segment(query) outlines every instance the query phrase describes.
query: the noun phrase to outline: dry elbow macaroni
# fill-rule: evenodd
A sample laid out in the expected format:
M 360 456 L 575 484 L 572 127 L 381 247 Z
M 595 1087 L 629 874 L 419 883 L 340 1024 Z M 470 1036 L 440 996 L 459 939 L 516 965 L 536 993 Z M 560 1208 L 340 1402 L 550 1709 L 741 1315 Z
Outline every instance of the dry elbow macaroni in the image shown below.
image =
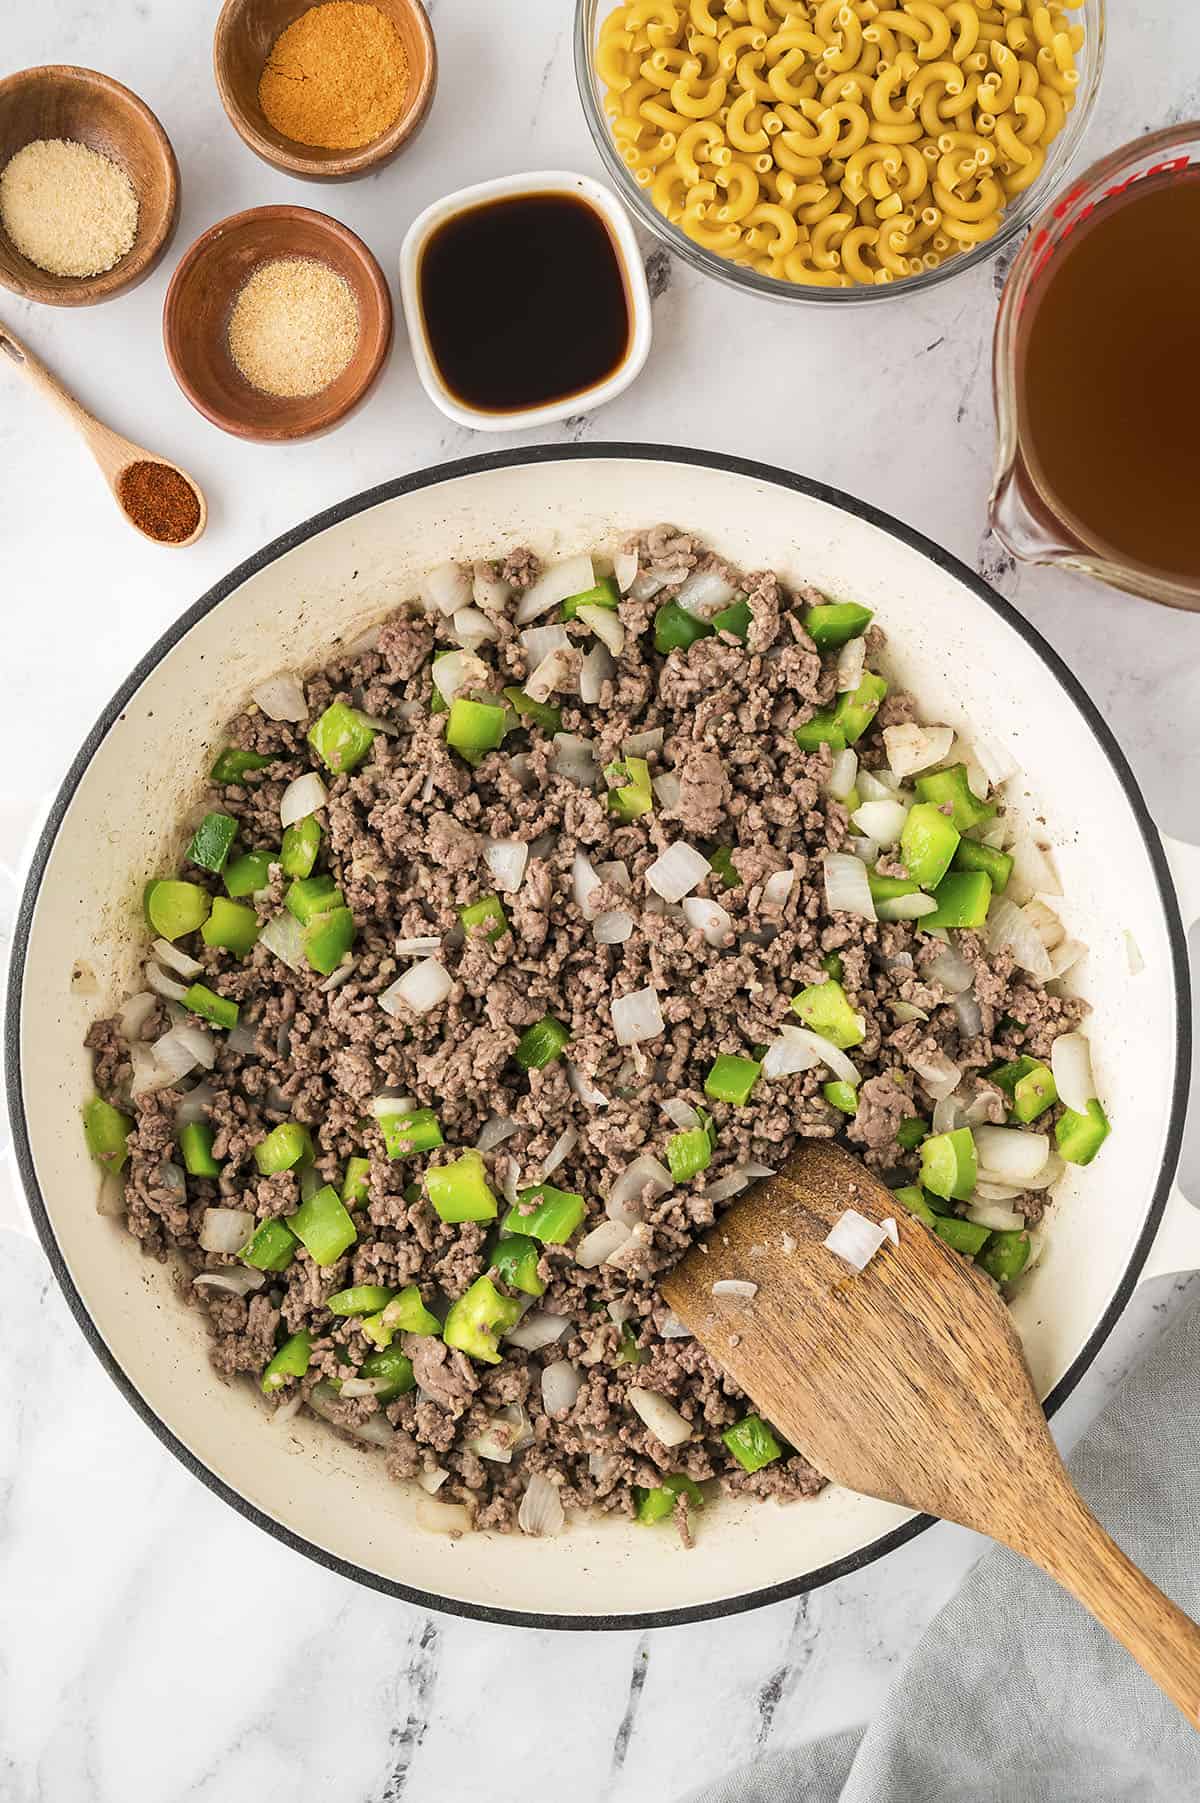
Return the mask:
M 1034 182 L 1074 100 L 1084 30 L 1068 18 L 1082 0 L 1051 6 L 1034 0 L 798 0 L 627 0 L 604 19 L 595 54 L 617 152 L 656 207 L 693 241 L 761 274 L 793 283 L 828 286 L 885 283 L 930 269 L 995 234 L 1007 203 Z

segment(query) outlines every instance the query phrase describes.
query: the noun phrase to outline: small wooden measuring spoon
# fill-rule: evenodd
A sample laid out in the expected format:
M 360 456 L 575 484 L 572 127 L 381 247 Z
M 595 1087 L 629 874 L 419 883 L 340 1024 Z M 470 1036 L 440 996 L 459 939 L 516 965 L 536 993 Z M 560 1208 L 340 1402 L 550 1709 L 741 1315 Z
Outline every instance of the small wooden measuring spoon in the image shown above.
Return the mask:
M 661 1286 L 673 1311 L 778 1429 L 826 1476 L 854 1490 L 963 1524 L 1014 1549 L 1047 1572 L 1113 1634 L 1192 1724 L 1200 1729 L 1200 1628 L 1142 1574 L 1095 1521 L 1065 1471 L 1035 1394 L 1009 1313 L 988 1280 L 909 1213 L 858 1161 L 828 1142 L 807 1142 L 779 1175 L 759 1182 L 731 1207 Z M 886 1242 L 860 1273 L 822 1244 L 831 1227 L 848 1208 L 873 1221 L 896 1220 L 899 1245 Z M 713 1295 L 713 1284 L 729 1278 L 758 1285 L 753 1296 Z
M 207 521 L 207 503 L 196 481 L 176 465 L 148 451 L 112 430 L 91 414 L 9 328 L 0 323 L 0 351 L 27 380 L 59 409 L 89 448 L 126 520 L 152 543 L 178 549 L 193 544 L 203 534 Z M 186 537 L 175 539 L 159 537 L 143 528 L 133 516 L 121 496 L 121 478 L 134 464 L 157 464 L 179 476 L 193 493 L 199 511 L 196 525 Z

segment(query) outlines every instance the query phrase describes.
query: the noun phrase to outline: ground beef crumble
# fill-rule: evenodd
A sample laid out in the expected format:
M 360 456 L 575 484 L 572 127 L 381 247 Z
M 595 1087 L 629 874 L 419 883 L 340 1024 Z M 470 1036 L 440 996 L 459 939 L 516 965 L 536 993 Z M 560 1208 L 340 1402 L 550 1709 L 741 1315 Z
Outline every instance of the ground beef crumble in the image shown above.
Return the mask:
M 240 1033 L 216 1036 L 217 1058 L 199 1093 L 222 1169 L 216 1179 L 182 1178 L 175 1113 L 197 1077 L 138 1097 L 125 1182 L 126 1226 L 151 1256 L 178 1256 L 191 1299 L 207 1312 L 216 1371 L 259 1376 L 282 1332 L 312 1334 L 311 1369 L 279 1390 L 277 1402 L 322 1386 L 322 1412 L 343 1430 L 385 1441 L 392 1476 L 446 1471 L 441 1497 L 466 1502 L 477 1527 L 511 1532 L 530 1471 L 552 1473 L 565 1506 L 634 1513 L 638 1491 L 675 1472 L 743 1494 L 787 1500 L 819 1491 L 823 1478 L 793 1451 L 751 1476 L 730 1457 L 721 1434 L 749 1410 L 745 1397 L 693 1339 L 667 1338 L 658 1282 L 721 1209 L 706 1192 L 747 1161 L 780 1167 L 801 1136 L 840 1137 L 893 1185 L 914 1180 L 919 1156 L 896 1143 L 901 1121 L 933 1112 L 916 1065 L 931 1048 L 945 1052 L 975 1084 L 988 1118 L 1004 1120 L 1004 1096 L 981 1075 L 999 1060 L 1048 1050 L 1081 1017 L 1082 1004 L 1047 990 L 973 932 L 953 935 L 972 972 L 982 1031 L 966 1039 L 952 997 L 928 971 L 931 945 L 908 924 L 884 925 L 826 911 L 820 861 L 852 832 L 845 808 L 825 794 L 831 753 L 797 749 L 792 729 L 836 700 L 836 653 L 820 656 L 801 621 L 814 590 L 788 590 L 770 571 L 739 577 L 690 535 L 659 525 L 630 541 L 641 576 L 619 607 L 626 640 L 596 707 L 579 700 L 577 657 L 568 661 L 560 727 L 597 747 L 596 791 L 559 772 L 550 738 L 524 724 L 472 769 L 445 744 L 446 712 L 431 712 L 430 658 L 452 646 L 450 621 L 401 608 L 363 649 L 339 653 L 305 684 L 309 721 L 277 724 L 252 708 L 231 722 L 229 742 L 272 761 L 205 799 L 238 820 L 241 849 L 278 846 L 280 800 L 287 782 L 314 766 L 306 726 L 336 699 L 390 723 L 354 774 L 329 776 L 319 867 L 336 878 L 357 923 L 352 970 L 334 989 L 314 972 L 289 970 L 259 942 L 243 962 L 190 936 L 180 944 L 203 964 L 203 982 L 241 1004 Z M 487 1227 L 444 1224 L 420 1191 L 421 1157 L 390 1161 L 368 1103 L 388 1089 L 437 1112 L 449 1157 L 474 1144 L 490 1116 L 517 1128 L 485 1161 L 497 1194 L 532 1181 L 564 1128 L 577 1136 L 553 1182 L 587 1198 L 582 1234 L 601 1223 L 612 1181 L 643 1150 L 665 1156 L 664 1098 L 711 1107 L 717 1140 L 711 1168 L 665 1195 L 633 1198 L 636 1231 L 610 1262 L 584 1270 L 567 1247 L 542 1248 L 539 1308 L 570 1323 L 557 1343 L 486 1366 L 428 1336 L 403 1335 L 417 1387 L 386 1407 L 329 1389 L 371 1349 L 354 1320 L 331 1315 L 327 1298 L 350 1284 L 417 1285 L 439 1315 L 490 1267 Z M 369 1158 L 369 1197 L 357 1212 L 358 1242 L 331 1267 L 319 1268 L 306 1251 L 245 1298 L 189 1283 L 195 1274 L 243 1267 L 199 1249 L 208 1207 L 242 1208 L 261 1220 L 291 1214 L 301 1201 L 296 1175 L 259 1176 L 253 1148 L 286 1118 L 309 1126 L 321 1180 L 338 1182 L 349 1155 Z M 756 1085 L 745 1107 L 706 1102 L 703 1080 L 718 1053 L 749 1055 L 790 1020 L 789 1001 L 834 952 L 866 1033 L 852 1054 L 863 1075 L 857 1114 L 849 1120 L 824 1098 L 825 1068 Z M 728 576 L 749 599 L 747 643 L 724 631 L 662 658 L 652 649 L 653 616 L 689 576 L 710 568 Z M 735 884 L 713 868 L 695 893 L 727 910 L 731 930 L 717 946 L 646 887 L 646 867 L 680 836 L 709 855 L 727 848 Z M 541 564 L 522 548 L 483 570 L 497 638 L 479 648 L 500 689 L 528 676 L 531 665 L 502 597 L 528 590 Z M 604 805 L 600 770 L 634 733 L 657 735 L 644 752 L 652 776 L 674 779 L 652 811 L 623 823 Z M 433 938 L 454 982 L 445 1003 L 428 1014 L 384 1012 L 377 998 L 406 968 L 397 940 Z M 520 890 L 504 894 L 505 931 L 463 935 L 458 910 L 493 889 L 483 849 L 500 838 L 531 848 Z M 128 1108 L 132 1055 L 115 1018 L 97 1021 L 88 1036 L 99 1094 Z M 666 1029 L 658 1039 L 622 1049 L 611 1030 L 612 999 L 650 985 L 658 992 Z M 580 849 L 602 870 L 599 903 L 630 921 L 624 940 L 600 946 L 573 896 L 573 858 Z M 691 1440 L 668 1451 L 627 1404 L 633 1385 L 663 1394 L 693 1426 Z M 566 1057 L 526 1076 L 512 1058 L 522 1030 L 548 1014 L 570 1029 Z M 859 747 L 864 768 L 882 767 L 881 727 L 915 718 L 912 697 L 892 691 Z M 541 1393 L 544 1367 L 566 1359 L 582 1380 L 573 1406 L 548 1414 Z M 518 1441 L 510 1463 L 482 1458 L 470 1443 L 500 1420 Z M 286 885 L 277 864 L 255 905 L 262 920 L 278 913 Z M 166 1029 L 168 1008 L 157 1006 L 137 1036 L 148 1041 Z M 1032 1193 L 1014 1205 L 1035 1221 L 1046 1197 Z M 567 628 L 577 652 L 594 642 L 578 620 Z M 788 870 L 794 880 L 780 902 L 767 879 Z M 675 1516 L 686 1544 L 692 1531 L 682 1499 Z M 876 660 L 884 635 L 872 626 L 867 651 Z M 215 892 L 220 879 L 187 869 Z

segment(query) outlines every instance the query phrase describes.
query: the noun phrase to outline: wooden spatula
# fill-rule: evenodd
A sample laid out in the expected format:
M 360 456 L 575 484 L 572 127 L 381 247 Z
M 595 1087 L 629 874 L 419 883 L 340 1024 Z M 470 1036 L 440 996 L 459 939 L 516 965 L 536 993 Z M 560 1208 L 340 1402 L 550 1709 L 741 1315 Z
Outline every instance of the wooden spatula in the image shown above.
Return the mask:
M 1119 1640 L 1195 1728 L 1200 1726 L 1200 1629 L 1136 1568 L 1094 1519 L 1073 1487 L 1047 1429 L 1007 1310 L 987 1279 L 914 1217 L 855 1159 L 828 1142 L 809 1142 L 778 1176 L 759 1182 L 730 1208 L 662 1285 L 668 1304 L 773 1425 L 826 1476 L 854 1490 L 966 1525 L 1022 1553 L 1072 1594 Z M 822 1244 L 847 1208 L 875 1221 L 896 1220 L 900 1244 L 886 1243 L 860 1273 Z M 714 1295 L 713 1284 L 730 1278 L 758 1285 L 753 1297 Z

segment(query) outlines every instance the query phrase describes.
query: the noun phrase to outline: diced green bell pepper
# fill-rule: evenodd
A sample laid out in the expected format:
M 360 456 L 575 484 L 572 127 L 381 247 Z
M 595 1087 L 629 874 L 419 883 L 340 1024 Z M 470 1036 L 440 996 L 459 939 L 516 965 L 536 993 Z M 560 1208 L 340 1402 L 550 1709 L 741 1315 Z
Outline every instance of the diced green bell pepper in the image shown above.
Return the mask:
M 664 1478 L 662 1485 L 648 1489 L 638 1486 L 633 1487 L 637 1505 L 636 1521 L 642 1525 L 656 1525 L 670 1518 L 673 1514 L 680 1496 L 686 1496 L 689 1506 L 702 1507 L 704 1503 L 703 1493 L 693 1479 L 683 1474 L 672 1474 Z
M 846 738 L 844 725 L 834 712 L 817 712 L 806 722 L 794 728 L 793 736 L 798 746 L 804 751 L 816 751 L 826 744 L 834 751 L 846 749 Z
M 500 1363 L 499 1335 L 517 1323 L 522 1311 L 521 1302 L 501 1295 L 487 1276 L 476 1280 L 464 1295 L 453 1303 L 447 1315 L 443 1333 L 446 1344 L 491 1365 Z
M 933 1230 L 953 1249 L 973 1258 L 980 1252 L 990 1236 L 990 1229 L 959 1216 L 937 1216 Z
M 1012 856 L 1000 850 L 964 837 L 960 842 L 955 852 L 952 868 L 956 870 L 981 871 L 989 875 L 994 893 L 1003 893 L 1010 879 L 1013 866 Z
M 95 1097 L 84 1105 L 82 1113 L 87 1151 L 105 1171 L 120 1172 L 128 1156 L 127 1138 L 134 1125 L 132 1118 L 99 1097 Z
M 848 1116 L 853 1116 L 857 1113 L 858 1103 L 858 1092 L 852 1085 L 842 1080 L 831 1080 L 822 1085 L 822 1093 L 826 1101 Z
M 515 1051 L 516 1062 L 526 1071 L 543 1068 L 559 1056 L 570 1039 L 570 1031 L 553 1017 L 546 1016 L 523 1032 Z
M 321 844 L 321 828 L 316 816 L 310 814 L 287 828 L 283 835 L 280 858 L 283 874 L 290 879 L 304 879 L 311 876 Z
M 630 1322 L 626 1322 L 621 1325 L 618 1349 L 614 1361 L 617 1366 L 632 1365 L 637 1366 L 646 1362 L 646 1354 L 639 1344 L 636 1331 Z
M 607 576 L 600 579 L 596 585 L 589 589 L 568 597 L 561 603 L 560 618 L 564 623 L 576 617 L 580 606 L 597 606 L 615 610 L 619 609 L 620 595 L 619 587 L 613 577 Z
M 761 1062 L 738 1055 L 719 1054 L 716 1058 L 705 1080 L 705 1093 L 714 1100 L 726 1102 L 738 1106 L 744 1106 L 761 1072 Z
M 264 1394 L 271 1395 L 285 1386 L 289 1377 L 302 1377 L 308 1372 L 311 1358 L 311 1333 L 302 1329 L 285 1340 L 265 1368 L 261 1381 L 261 1387 Z
M 268 887 L 270 880 L 270 866 L 280 860 L 280 853 L 267 850 L 243 853 L 225 866 L 224 881 L 229 897 L 236 899 L 255 894 Z
M 984 925 L 991 899 L 992 889 L 991 879 L 984 871 L 956 871 L 950 870 L 932 892 L 938 908 L 933 912 L 922 916 L 918 924 L 923 930 L 942 929 L 978 929 Z
M 208 812 L 196 830 L 186 854 L 187 860 L 214 873 L 221 873 L 237 831 L 237 821 L 231 816 L 222 812 Z
M 207 946 L 227 950 L 239 958 L 244 958 L 256 943 L 260 929 L 254 908 L 219 895 L 213 898 L 210 916 L 201 929 L 201 937 Z
M 488 943 L 496 943 L 508 930 L 509 924 L 498 894 L 492 893 L 458 910 L 465 933 L 470 937 L 474 929 L 492 923 L 485 935 Z
M 503 691 L 504 696 L 523 720 L 533 723 L 552 735 L 562 731 L 562 707 L 549 703 L 535 700 L 519 687 L 506 687 Z
M 990 1079 L 1009 1096 L 1014 1117 L 1026 1124 L 1031 1123 L 1058 1100 L 1057 1088 L 1051 1069 L 1039 1060 L 1026 1055 L 990 1072 Z
M 357 1228 L 333 1186 L 327 1184 L 315 1192 L 288 1220 L 289 1227 L 302 1242 L 318 1265 L 324 1267 L 333 1264 L 357 1240 Z
M 210 773 L 212 781 L 221 784 L 240 784 L 247 773 L 265 768 L 275 761 L 274 756 L 255 753 L 236 747 L 225 747 L 219 754 Z
M 544 1294 L 546 1286 L 537 1269 L 541 1254 L 539 1244 L 525 1233 L 512 1233 L 498 1242 L 491 1256 L 491 1267 L 501 1279 L 511 1287 L 535 1297 Z
M 581 1194 L 559 1190 L 547 1182 L 518 1192 L 518 1202 L 508 1211 L 502 1223 L 502 1232 L 523 1234 L 546 1244 L 565 1244 L 583 1220 L 587 1205 Z
M 742 886 L 742 880 L 733 861 L 731 848 L 724 846 L 716 846 L 707 853 L 711 867 L 721 879 L 724 888 L 734 888 Z
M 363 1361 L 358 1374 L 366 1379 L 386 1379 L 386 1387 L 376 1393 L 378 1403 L 385 1405 L 415 1388 L 416 1381 L 411 1360 L 396 1348 L 372 1352 Z
M 871 868 L 868 872 L 868 884 L 872 898 L 877 902 L 894 900 L 920 892 L 920 885 L 914 880 L 882 875 Z
M 488 1186 L 483 1158 L 476 1150 L 470 1150 L 452 1163 L 428 1168 L 424 1175 L 425 1188 L 431 1203 L 442 1220 L 448 1223 L 493 1219 L 498 1213 L 497 1199 Z
M 296 1237 L 281 1219 L 269 1219 L 260 1223 L 249 1241 L 240 1250 L 238 1256 L 246 1263 L 265 1272 L 278 1272 L 287 1269 L 293 1261 L 298 1243 Z
M 356 932 L 354 917 L 349 907 L 340 906 L 315 916 L 306 927 L 303 939 L 304 954 L 311 968 L 328 977 L 337 969 L 353 945 Z
M 324 1304 L 333 1314 L 345 1317 L 374 1314 L 383 1309 L 392 1298 L 394 1293 L 391 1289 L 375 1284 L 357 1284 L 331 1295 Z
M 476 702 L 457 695 L 450 705 L 445 735 L 446 743 L 469 760 L 478 758 L 501 744 L 506 728 L 506 709 L 496 704 Z
M 425 1108 L 403 1113 L 386 1112 L 379 1115 L 378 1120 L 388 1158 L 394 1161 L 422 1151 L 430 1150 L 443 1145 L 444 1141 L 437 1116 L 431 1109 Z
M 804 616 L 803 625 L 819 650 L 826 651 L 839 648 L 852 638 L 859 636 L 865 631 L 873 616 L 872 610 L 855 603 L 820 603 L 809 608 Z
M 345 774 L 354 770 L 364 761 L 375 739 L 376 730 L 361 712 L 341 702 L 334 702 L 316 721 L 307 734 L 308 741 L 316 755 L 333 774 Z
M 830 978 L 841 983 L 844 973 L 843 961 L 838 953 L 829 953 L 820 959 L 820 967 Z
M 303 925 L 308 925 L 319 915 L 328 913 L 345 905 L 345 898 L 330 874 L 324 873 L 291 881 L 285 897 L 285 907 Z
M 712 1151 L 712 1140 L 707 1130 L 702 1126 L 678 1132 L 668 1140 L 666 1148 L 666 1160 L 672 1176 L 677 1185 L 687 1182 L 711 1165 Z
M 199 929 L 208 917 L 212 901 L 207 891 L 196 884 L 182 880 L 167 879 L 154 881 L 148 887 L 145 899 L 146 914 L 154 931 L 171 942 Z
M 220 1174 L 220 1167 L 213 1155 L 214 1130 L 209 1123 L 193 1121 L 185 1124 L 179 1129 L 179 1148 L 187 1174 L 201 1178 L 216 1179 Z
M 991 819 L 996 814 L 996 804 L 978 799 L 970 789 L 965 765 L 960 763 L 941 770 L 921 774 L 916 779 L 915 786 L 920 800 L 940 807 L 951 806 L 954 825 L 961 834 Z
M 851 1005 L 840 982 L 831 978 L 824 983 L 807 986 L 792 999 L 791 1007 L 811 1030 L 841 1049 L 847 1049 L 861 1043 L 865 1034 L 865 1021 Z
M 655 617 L 654 634 L 655 650 L 666 656 L 676 649 L 685 649 L 702 638 L 712 635 L 713 629 L 709 623 L 691 614 L 674 600 L 670 600 L 658 609 Z
M 914 1150 L 930 1132 L 930 1123 L 923 1118 L 914 1116 L 903 1119 L 896 1131 L 896 1140 L 903 1150 Z
M 360 1325 L 362 1332 L 382 1349 L 388 1348 L 396 1333 L 407 1332 L 435 1336 L 442 1333 L 442 1324 L 434 1314 L 425 1307 L 418 1285 L 411 1284 L 390 1299 L 380 1311 L 361 1320 Z
M 183 1005 L 213 1025 L 230 1031 L 238 1024 L 239 1008 L 236 1003 L 216 993 L 203 984 L 197 982 L 190 985 L 183 998 Z
M 756 1414 L 750 1414 L 734 1425 L 722 1431 L 721 1437 L 728 1450 L 745 1471 L 752 1474 L 781 1457 L 783 1449 L 767 1424 Z
M 950 818 L 931 802 L 917 802 L 909 811 L 900 839 L 900 855 L 913 880 L 926 890 L 935 889 L 945 877 L 960 840 L 960 834 Z
M 892 1191 L 898 1202 L 930 1228 L 934 1230 L 939 1217 L 930 1205 L 921 1188 L 915 1185 L 907 1185 Z
M 924 1188 L 948 1200 L 966 1200 L 972 1194 L 977 1174 L 977 1156 L 973 1135 L 967 1127 L 927 1137 L 921 1146 L 921 1183 Z
M 978 1262 L 996 1282 L 1003 1284 L 1011 1283 L 1020 1275 L 1030 1257 L 1031 1243 L 1027 1230 L 1008 1230 L 994 1233 L 989 1242 L 979 1255 Z
M 1111 1130 L 1106 1114 L 1098 1099 L 1094 1098 L 1089 1101 L 1085 1114 L 1066 1108 L 1055 1126 L 1055 1137 L 1059 1153 L 1068 1162 L 1085 1166 L 1093 1159 Z
M 745 644 L 752 619 L 752 614 L 748 601 L 743 598 L 736 600 L 729 606 L 712 617 L 712 625 L 715 632 L 728 632 Z
M 872 671 L 865 671 L 856 690 L 841 694 L 834 712 L 843 732 L 845 745 L 855 744 L 871 724 L 888 690 L 887 681 Z
M 310 1162 L 315 1155 L 309 1128 L 295 1121 L 286 1121 L 274 1127 L 254 1149 L 254 1158 L 257 1169 L 261 1175 L 274 1175 L 292 1169 L 302 1162 Z
M 652 810 L 653 794 L 648 765 L 645 759 L 634 756 L 615 761 L 607 766 L 604 773 L 606 780 L 610 785 L 607 799 L 609 809 L 623 821 L 631 821 Z
M 341 1198 L 345 1206 L 352 1210 L 369 1199 L 370 1165 L 369 1157 L 354 1155 L 348 1159 L 341 1194 Z

